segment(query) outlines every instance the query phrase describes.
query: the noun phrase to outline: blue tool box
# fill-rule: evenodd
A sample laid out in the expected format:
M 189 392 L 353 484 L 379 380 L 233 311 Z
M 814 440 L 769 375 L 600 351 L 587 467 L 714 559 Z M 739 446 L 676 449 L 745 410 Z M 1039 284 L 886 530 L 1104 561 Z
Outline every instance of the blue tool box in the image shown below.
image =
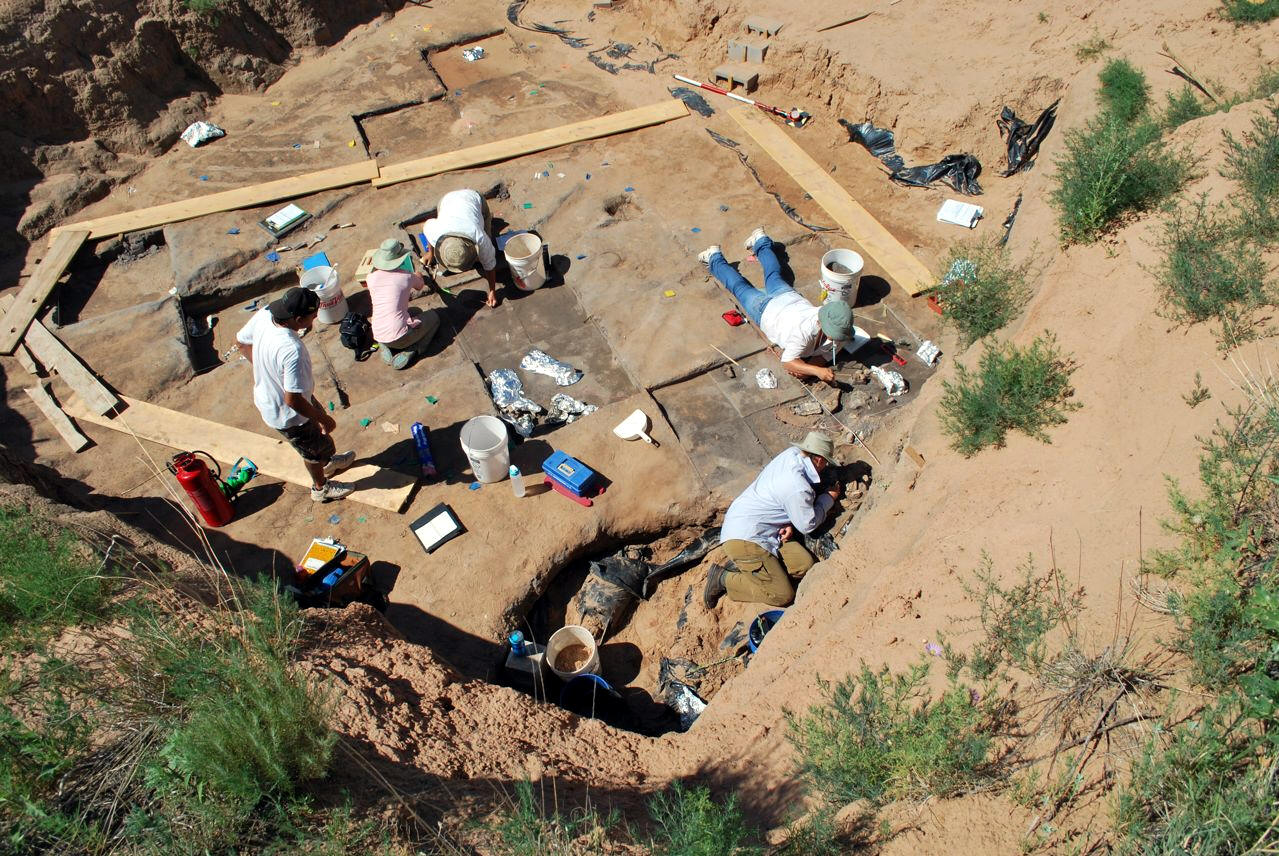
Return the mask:
M 560 450 L 556 450 L 541 464 L 544 474 L 578 497 L 585 497 L 594 491 L 597 473 L 584 464 Z

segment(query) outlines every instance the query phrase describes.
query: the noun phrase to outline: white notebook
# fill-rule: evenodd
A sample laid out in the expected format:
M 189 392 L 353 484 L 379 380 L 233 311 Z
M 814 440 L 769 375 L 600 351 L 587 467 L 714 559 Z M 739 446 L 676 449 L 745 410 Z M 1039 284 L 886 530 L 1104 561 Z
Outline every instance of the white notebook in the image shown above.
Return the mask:
M 937 220 L 972 229 L 984 215 L 984 210 L 979 206 L 947 198 L 937 213 Z

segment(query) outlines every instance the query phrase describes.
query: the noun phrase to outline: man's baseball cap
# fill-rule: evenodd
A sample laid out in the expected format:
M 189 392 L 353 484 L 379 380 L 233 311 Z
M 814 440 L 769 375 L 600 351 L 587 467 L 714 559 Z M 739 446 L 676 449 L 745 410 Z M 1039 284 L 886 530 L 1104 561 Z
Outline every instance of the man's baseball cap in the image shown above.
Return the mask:
M 853 315 L 852 308 L 848 303 L 837 300 L 831 300 L 820 307 L 818 314 L 819 325 L 823 333 L 830 339 L 837 342 L 846 342 L 851 340 L 853 335 Z
M 307 317 L 317 312 L 319 307 L 319 300 L 317 295 L 309 289 L 298 286 L 291 288 L 281 297 L 273 301 L 268 305 L 268 309 L 273 319 L 278 322 L 283 322 Z

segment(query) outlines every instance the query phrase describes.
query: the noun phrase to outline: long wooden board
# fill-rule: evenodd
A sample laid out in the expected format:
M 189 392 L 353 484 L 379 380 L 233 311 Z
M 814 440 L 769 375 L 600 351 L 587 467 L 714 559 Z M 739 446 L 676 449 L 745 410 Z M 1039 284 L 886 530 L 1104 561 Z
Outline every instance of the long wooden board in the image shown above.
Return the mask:
M 12 354 L 72 259 L 88 237 L 89 231 L 78 229 L 60 232 L 52 237 L 48 250 L 31 277 L 19 292 L 14 303 L 9 307 L 0 323 L 0 353 Z
M 76 418 L 179 450 L 201 449 L 225 464 L 231 465 L 242 455 L 255 463 L 261 473 L 307 488 L 312 485 L 299 454 L 285 440 L 225 425 L 177 411 L 125 397 L 127 408 L 113 418 L 94 414 L 74 399 L 65 405 L 66 412 Z M 415 476 L 369 464 L 358 464 L 338 475 L 339 480 L 352 484 L 355 489 L 346 499 L 398 513 L 402 510 L 416 482 Z
M 25 392 L 37 406 L 67 444 L 73 451 L 78 453 L 90 445 L 90 441 L 79 432 L 67 416 L 52 399 L 43 385 L 38 385 L 33 387 L 25 388 Z
M 372 181 L 375 187 L 383 187 L 391 184 L 510 159 L 567 144 L 597 138 L 666 122 L 687 115 L 688 111 L 682 100 L 673 99 L 638 108 L 502 140 L 386 166 L 381 169 L 380 176 Z
M 379 171 L 376 160 L 362 160 L 357 162 L 324 170 L 163 204 L 151 207 L 64 225 L 53 229 L 54 233 L 70 230 L 88 230 L 90 238 L 99 238 L 142 229 L 152 228 L 213 213 L 251 207 L 369 181 L 377 178 Z
M 48 371 L 55 371 L 95 413 L 106 413 L 119 405 L 119 399 L 55 336 L 36 319 L 27 330 L 24 344 Z M 6 310 L 13 304 L 13 296 L 0 296 L 0 311 Z
M 817 163 L 776 124 L 756 108 L 730 108 L 731 115 L 795 180 L 885 272 L 897 285 L 913 296 L 936 286 L 936 279 L 926 267 Z

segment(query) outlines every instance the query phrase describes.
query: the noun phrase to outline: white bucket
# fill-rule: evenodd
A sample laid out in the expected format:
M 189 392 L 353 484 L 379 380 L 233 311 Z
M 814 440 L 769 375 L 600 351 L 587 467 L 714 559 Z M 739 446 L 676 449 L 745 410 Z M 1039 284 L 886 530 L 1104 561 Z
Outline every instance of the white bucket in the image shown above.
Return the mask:
M 337 270 L 331 267 L 320 265 L 304 271 L 301 276 L 300 285 L 315 292 L 319 300 L 318 321 L 327 324 L 339 324 L 348 312 L 348 305 L 340 285 Z
M 598 647 L 592 635 L 585 627 L 578 625 L 566 625 L 552 634 L 547 644 L 544 660 L 553 673 L 564 680 L 586 674 L 599 674 L 599 658 Z M 585 646 L 589 654 L 585 663 L 573 671 L 562 670 L 556 666 L 560 652 L 570 646 L 579 644 Z
M 527 232 L 513 236 L 505 243 L 504 254 L 512 273 L 515 286 L 524 291 L 532 291 L 543 285 L 546 280 L 546 275 L 542 260 L 542 240 L 535 234 Z
M 502 421 L 492 415 L 481 415 L 468 420 L 463 426 L 460 433 L 460 442 L 477 481 L 483 483 L 498 482 L 508 476 L 510 464 L 507 429 Z
M 855 251 L 843 249 L 835 249 L 824 254 L 821 260 L 821 279 L 823 290 L 823 303 L 835 300 L 847 303 L 855 301 L 861 272 L 864 265 L 863 258 Z M 837 272 L 831 269 L 832 264 L 838 265 L 848 272 Z

